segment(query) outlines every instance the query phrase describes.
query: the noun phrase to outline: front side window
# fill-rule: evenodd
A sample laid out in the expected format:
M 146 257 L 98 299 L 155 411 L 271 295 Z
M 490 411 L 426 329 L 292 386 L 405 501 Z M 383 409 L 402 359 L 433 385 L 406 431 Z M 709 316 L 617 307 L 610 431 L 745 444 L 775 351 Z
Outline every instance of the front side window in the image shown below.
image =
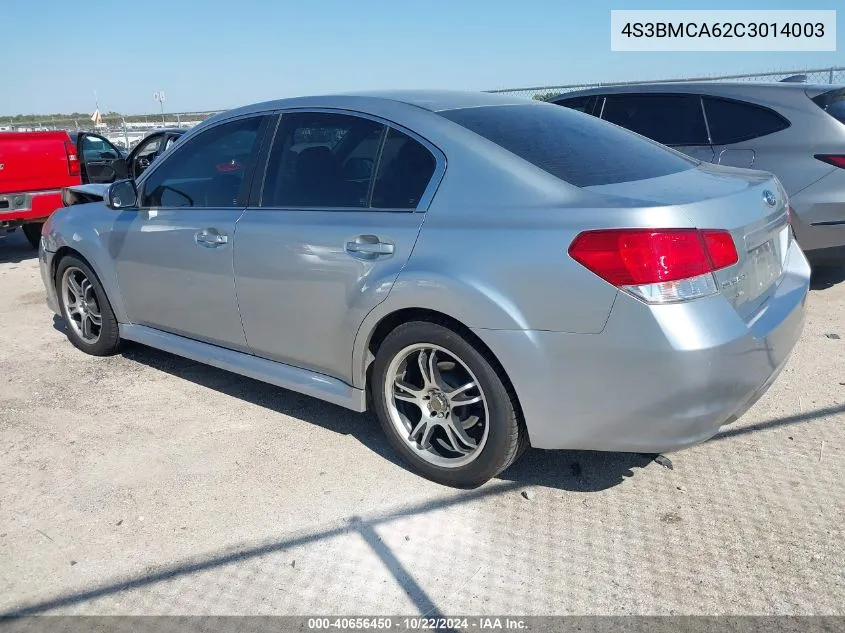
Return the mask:
M 725 145 L 749 140 L 770 134 L 785 129 L 789 126 L 789 122 L 778 114 L 767 108 L 747 103 L 711 97 L 704 97 L 703 101 L 713 145 Z
M 607 96 L 604 107 L 602 118 L 666 145 L 685 146 L 710 145 L 699 96 L 680 94 L 616 94 Z
M 84 135 L 82 142 L 82 150 L 83 158 L 87 161 L 105 159 L 114 159 L 119 158 L 119 153 L 113 145 L 101 137 L 90 135 Z
M 237 206 L 247 166 L 257 150 L 257 139 L 262 117 L 256 116 L 218 125 L 200 133 L 182 145 L 162 161 L 142 185 L 141 207 L 175 207 L 228 208 Z
M 659 177 L 693 168 L 698 163 L 675 152 L 593 117 L 562 107 L 546 104 L 525 104 L 521 105 L 490 106 L 443 111 L 439 114 L 487 139 L 558 178 L 578 187 L 587 187 Z
M 367 208 L 371 181 L 383 135 L 386 129 L 384 125 L 365 118 L 342 114 L 310 112 L 283 114 L 268 164 L 262 200 L 263 207 L 331 208 Z

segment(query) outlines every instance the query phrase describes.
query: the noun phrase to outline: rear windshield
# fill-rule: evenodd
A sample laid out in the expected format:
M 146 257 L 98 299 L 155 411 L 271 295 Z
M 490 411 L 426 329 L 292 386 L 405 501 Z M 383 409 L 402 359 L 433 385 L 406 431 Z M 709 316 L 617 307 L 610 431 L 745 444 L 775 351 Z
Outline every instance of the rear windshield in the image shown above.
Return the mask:
M 845 124 L 845 89 L 842 89 L 824 93 L 814 98 L 813 101 L 829 114 L 841 122 Z
M 654 178 L 679 172 L 695 167 L 696 162 L 662 146 L 600 119 L 559 106 L 527 103 L 522 105 L 489 106 L 443 111 L 438 114 L 476 133 L 551 174 L 578 187 L 587 187 Z

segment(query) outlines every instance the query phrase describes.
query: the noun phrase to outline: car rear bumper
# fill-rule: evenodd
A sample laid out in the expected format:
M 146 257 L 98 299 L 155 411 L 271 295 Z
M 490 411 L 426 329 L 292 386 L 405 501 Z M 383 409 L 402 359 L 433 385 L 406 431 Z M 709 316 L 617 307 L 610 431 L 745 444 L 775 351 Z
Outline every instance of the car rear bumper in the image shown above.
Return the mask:
M 45 219 L 51 215 L 53 211 L 62 206 L 61 190 L 52 190 L 50 191 L 42 191 L 0 195 L 0 223 L 7 226 L 13 226 Z
M 536 331 L 474 330 L 504 365 L 518 395 L 532 446 L 539 448 L 648 452 L 667 452 L 697 443 L 714 436 L 721 426 L 738 418 L 767 390 L 786 361 L 802 332 L 810 269 L 801 249 L 792 247 L 787 257 L 784 275 L 774 295 L 746 322 L 721 295 L 681 304 L 650 307 L 620 292 L 603 333 L 590 335 Z

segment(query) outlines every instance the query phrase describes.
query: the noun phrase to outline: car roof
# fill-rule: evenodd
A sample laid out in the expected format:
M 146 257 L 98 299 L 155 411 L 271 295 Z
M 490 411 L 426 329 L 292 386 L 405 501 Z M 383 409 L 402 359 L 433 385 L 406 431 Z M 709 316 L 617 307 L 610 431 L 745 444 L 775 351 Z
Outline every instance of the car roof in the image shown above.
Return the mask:
M 692 82 L 659 82 L 631 84 L 597 86 L 592 88 L 567 92 L 556 95 L 551 99 L 556 99 L 603 94 L 647 92 L 681 92 L 731 96 L 744 96 L 761 95 L 794 91 L 804 92 L 812 96 L 839 89 L 844 86 L 833 84 L 815 84 L 782 82 L 690 81 Z
M 529 103 L 526 99 L 504 95 L 480 92 L 449 90 L 386 90 L 382 91 L 369 91 L 288 98 L 258 103 L 231 110 L 223 114 L 227 116 L 248 114 L 278 109 L 295 108 L 349 108 L 365 110 L 373 109 L 380 110 L 390 103 L 411 106 L 433 112 L 484 106 L 513 105 Z

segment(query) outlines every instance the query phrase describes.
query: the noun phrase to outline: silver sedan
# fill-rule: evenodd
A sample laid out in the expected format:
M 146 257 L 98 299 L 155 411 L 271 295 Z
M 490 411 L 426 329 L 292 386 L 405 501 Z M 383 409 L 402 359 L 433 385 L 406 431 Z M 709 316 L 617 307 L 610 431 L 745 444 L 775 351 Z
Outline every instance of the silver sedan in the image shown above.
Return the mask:
M 220 114 L 194 129 L 137 180 L 113 183 L 101 202 L 74 204 L 57 211 L 44 228 L 39 253 L 49 306 L 66 320 L 69 341 L 88 354 L 113 355 L 123 340 L 139 342 L 359 411 L 374 409 L 393 446 L 416 471 L 436 481 L 455 486 L 477 486 L 506 468 L 528 447 L 654 452 L 678 449 L 707 439 L 738 417 L 766 390 L 788 357 L 802 329 L 810 269 L 790 230 L 787 196 L 777 179 L 768 173 L 706 165 L 588 115 L 551 105 L 483 94 L 421 91 L 301 98 L 259 104 Z

